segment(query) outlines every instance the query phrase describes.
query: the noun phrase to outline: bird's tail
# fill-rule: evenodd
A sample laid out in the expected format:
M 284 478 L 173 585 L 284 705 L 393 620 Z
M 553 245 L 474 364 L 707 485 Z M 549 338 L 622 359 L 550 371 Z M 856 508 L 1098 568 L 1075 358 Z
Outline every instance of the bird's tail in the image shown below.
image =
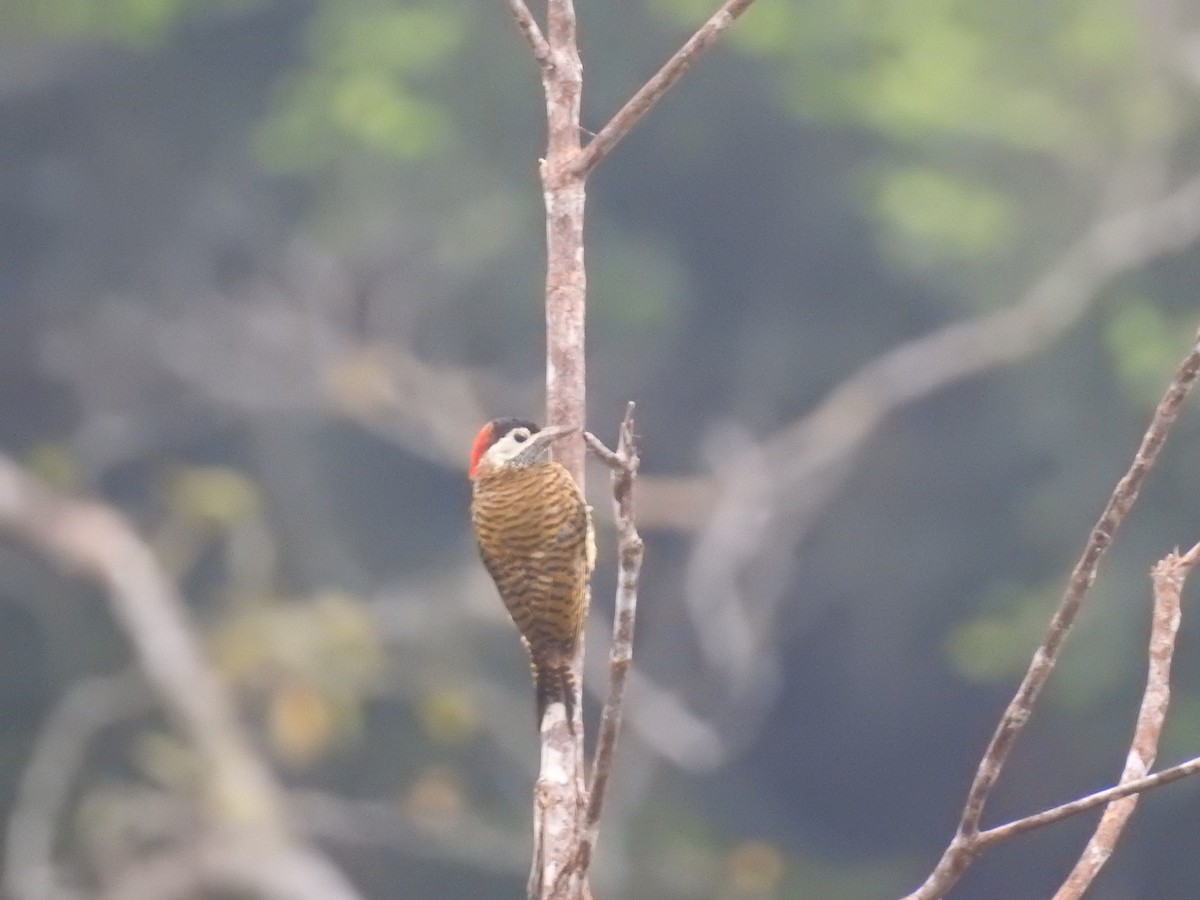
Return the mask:
M 546 662 L 534 665 L 534 674 L 536 686 L 537 718 L 539 730 L 547 708 L 553 703 L 561 703 L 564 707 L 568 727 L 573 729 L 575 698 L 575 684 L 569 661 L 561 662 Z

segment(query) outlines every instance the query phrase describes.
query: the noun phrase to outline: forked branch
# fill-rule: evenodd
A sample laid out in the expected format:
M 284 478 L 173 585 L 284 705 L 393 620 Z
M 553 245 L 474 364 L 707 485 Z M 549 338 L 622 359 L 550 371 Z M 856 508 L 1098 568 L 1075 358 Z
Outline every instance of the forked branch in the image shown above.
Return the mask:
M 1180 409 L 1200 373 L 1200 333 L 1178 367 L 1153 416 L 1127 472 L 1118 483 L 1085 544 L 1085 548 L 1070 577 L 1059 606 L 1053 616 L 1046 635 L 988 745 L 968 794 L 955 836 L 927 880 L 905 900 L 931 900 L 942 896 L 963 874 L 986 844 L 995 842 L 994 833 L 985 841 L 979 827 L 987 800 L 1056 663 L 1066 639 L 1094 581 L 1101 560 L 1137 496 L 1179 414 Z
M 1200 757 L 1196 757 L 1156 773 L 1132 780 L 1014 821 L 979 832 L 971 845 L 972 857 L 991 846 L 1025 833 L 1048 826 L 1104 805 L 1172 783 L 1200 772 Z
M 665 94 L 716 41 L 751 4 L 754 0 L 727 0 L 720 8 L 627 102 L 581 151 L 574 164 L 575 171 L 583 175 L 589 174 L 655 105 Z
M 523 0 L 507 0 L 508 7 L 540 65 L 547 118 L 547 145 L 540 169 L 546 213 L 547 257 L 545 309 L 547 330 L 546 424 L 582 429 L 586 416 L 584 213 L 586 179 L 591 170 L 753 0 L 729 0 L 635 96 L 585 149 L 581 147 L 580 113 L 582 77 L 573 0 L 547 0 L 544 34 Z M 632 480 L 636 466 L 630 406 L 616 453 L 599 453 L 611 465 L 617 460 L 614 488 L 625 497 L 616 499 L 618 520 L 627 515 L 629 527 L 622 526 L 622 572 L 615 629 L 614 651 L 613 678 L 614 693 L 602 719 L 595 767 L 599 786 L 590 803 L 584 766 L 583 727 L 578 694 L 574 723 L 548 714 L 541 722 L 541 761 L 534 802 L 534 856 L 527 888 L 531 900 L 571 900 L 588 895 L 587 874 L 617 734 L 624 681 L 628 670 L 641 543 L 632 524 Z M 585 444 L 581 434 L 565 437 L 556 448 L 556 457 L 583 488 Z M 578 641 L 572 666 L 577 687 L 582 681 L 583 640 Z
M 550 48 L 539 26 L 523 0 L 507 0 L 509 8 L 519 28 L 529 44 L 532 53 L 536 61 L 544 67 L 549 64 L 550 56 Z

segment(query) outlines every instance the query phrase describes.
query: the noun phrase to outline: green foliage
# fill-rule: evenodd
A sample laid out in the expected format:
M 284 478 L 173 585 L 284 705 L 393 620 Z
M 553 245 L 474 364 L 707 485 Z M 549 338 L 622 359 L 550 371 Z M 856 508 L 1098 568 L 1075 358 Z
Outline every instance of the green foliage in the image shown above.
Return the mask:
M 1144 22 L 1135 5 L 1116 0 L 1077 0 L 1055 3 L 1026 0 L 1000 5 L 980 0 L 906 0 L 885 4 L 854 0 L 815 4 L 794 1 L 755 5 L 731 33 L 734 44 L 775 64 L 782 102 L 798 115 L 870 130 L 906 161 L 875 166 L 865 198 L 895 256 L 922 269 L 938 261 L 959 281 L 970 278 L 962 263 L 979 262 L 973 287 L 985 292 L 1001 254 L 1022 254 L 1021 235 L 1086 204 L 1116 161 L 1163 141 L 1175 112 L 1169 91 L 1154 73 Z M 657 0 L 656 7 L 681 23 L 698 24 L 709 5 L 695 0 Z
M 1200 697 L 1190 690 L 1177 688 L 1172 689 L 1169 713 L 1166 718 L 1159 750 L 1159 759 L 1167 764 L 1196 755 L 1196 735 L 1200 733 Z
M 940 169 L 924 166 L 908 166 L 880 171 L 873 180 L 874 210 L 895 242 L 909 258 L 934 260 L 954 257 L 973 258 L 997 251 L 1011 236 L 1014 226 L 1010 202 L 1003 193 L 983 184 L 966 179 Z
M 669 250 L 655 244 L 649 235 L 631 235 L 627 233 L 610 233 L 597 236 L 589 280 L 591 292 L 591 325 L 599 336 L 619 335 L 626 339 L 634 333 L 647 338 L 660 335 L 676 322 L 686 290 L 686 274 L 675 262 Z
M 1144 296 L 1123 298 L 1115 307 L 1106 324 L 1104 336 L 1106 346 L 1118 376 L 1133 397 L 1149 406 L 1156 403 L 1175 363 L 1182 355 L 1192 336 L 1194 323 L 1187 318 L 1170 316 Z
M 223 466 L 178 466 L 169 474 L 166 495 L 167 504 L 172 512 L 185 518 L 224 527 L 261 515 L 262 501 L 258 487 L 252 479 L 232 468 Z
M 267 732 L 273 749 L 281 759 L 296 767 L 311 764 L 362 732 L 366 694 L 378 675 L 384 654 L 379 639 L 360 602 L 349 596 L 328 591 L 302 600 L 249 604 L 223 620 L 212 637 L 212 654 L 225 678 L 265 707 Z
M 460 44 L 464 32 L 463 9 L 440 4 L 416 4 L 375 0 L 319 4 L 309 23 L 308 60 L 283 79 L 275 104 L 260 128 L 255 142 L 265 164 L 279 171 L 318 168 L 349 152 L 362 151 L 391 158 L 410 159 L 425 156 L 445 146 L 453 129 L 445 106 L 423 95 L 419 81 L 434 72 Z M 249 6 L 250 0 L 21 0 L 0 4 L 0 25 L 7 33 L 25 33 L 45 39 L 105 40 L 133 44 L 149 44 L 165 37 L 181 18 L 213 7 Z
M 1060 602 L 1063 583 L 1054 581 L 1026 590 L 998 590 L 977 605 L 983 611 L 955 626 L 947 635 L 944 646 L 950 668 L 962 678 L 978 684 L 1014 685 L 1024 674 L 1035 651 L 1044 638 L 1049 619 Z M 1112 583 L 1121 581 L 1119 570 L 1110 573 L 1105 588 L 1092 589 L 1088 604 L 1093 613 L 1077 623 L 1074 643 L 1088 648 L 1088 653 L 1067 653 L 1057 666 L 1050 701 L 1062 709 L 1087 710 L 1111 700 L 1111 692 L 1130 675 L 1128 637 L 1130 622 L 1121 605 L 1130 592 L 1112 588 Z
M 978 605 L 981 609 L 988 610 L 959 624 L 948 633 L 945 643 L 945 650 L 951 669 L 966 680 L 983 684 L 1007 684 L 1024 673 L 1034 650 L 1042 639 L 1048 618 L 1059 598 L 1049 586 L 1030 592 L 1001 591 Z
M 26 455 L 25 464 L 33 473 L 50 485 L 61 490 L 76 490 L 81 486 L 82 480 L 77 461 L 68 445 L 60 441 L 43 441 L 31 448 Z
M 469 694 L 452 687 L 439 687 L 428 692 L 421 700 L 417 712 L 424 730 L 431 740 L 441 745 L 455 745 L 462 744 L 475 735 L 480 725 L 479 711 Z
M 420 94 L 419 79 L 430 74 L 458 47 L 464 33 L 461 11 L 441 5 L 416 6 L 369 2 L 322 4 L 309 25 L 310 64 L 284 80 L 275 109 L 262 126 L 255 143 L 266 165 L 283 171 L 323 166 L 341 155 L 358 149 L 389 157 L 409 159 L 425 156 L 444 147 L 452 131 L 451 119 L 442 106 Z
M 1140 80 L 1137 76 L 1142 25 L 1127 4 L 1105 0 L 1047 4 L 1032 0 L 1000 9 L 979 0 L 911 0 L 882 7 L 860 1 L 839 4 L 857 65 L 842 68 L 842 97 L 860 117 L 892 137 L 926 144 L 943 139 L 993 142 L 1019 150 L 1041 152 L 1072 158 L 1090 143 L 1109 143 L 1114 126 L 1124 131 L 1122 138 L 1140 137 L 1127 116 L 1113 116 L 1120 99 L 1113 89 Z
M 0 25 L 7 33 L 13 30 L 51 39 L 99 39 L 132 44 L 146 44 L 161 39 L 186 14 L 194 14 L 207 8 L 245 5 L 248 0 L 55 0 L 49 3 L 42 0 L 8 0 L 0 6 Z

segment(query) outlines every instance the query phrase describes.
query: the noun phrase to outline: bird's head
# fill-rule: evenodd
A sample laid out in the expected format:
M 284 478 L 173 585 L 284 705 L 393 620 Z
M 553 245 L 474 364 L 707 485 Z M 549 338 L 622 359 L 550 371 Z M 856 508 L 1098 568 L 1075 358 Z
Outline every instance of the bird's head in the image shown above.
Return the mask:
M 501 468 L 521 468 L 548 461 L 551 444 L 562 437 L 575 432 L 577 428 L 558 426 L 549 426 L 542 428 L 527 420 L 515 418 L 499 418 L 486 423 L 478 433 L 473 443 L 470 460 L 469 475 L 473 478 L 481 472 Z

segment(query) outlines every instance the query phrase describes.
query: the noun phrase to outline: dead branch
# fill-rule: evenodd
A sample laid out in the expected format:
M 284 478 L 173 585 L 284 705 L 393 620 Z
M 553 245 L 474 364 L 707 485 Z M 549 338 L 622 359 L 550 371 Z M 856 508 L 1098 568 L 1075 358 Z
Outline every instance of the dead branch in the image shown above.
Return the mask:
M 655 105 L 665 94 L 716 41 L 751 4 L 754 0 L 726 0 L 719 10 L 703 25 L 688 40 L 634 95 L 612 118 L 583 149 L 573 164 L 575 171 L 584 175 L 590 173 Z
M 584 177 L 571 171 L 570 162 L 579 151 L 582 68 L 578 51 L 574 0 L 547 0 L 547 58 L 540 64 L 548 127 L 546 154 L 540 165 L 546 214 L 547 262 L 545 301 L 547 344 L 546 423 L 582 429 L 585 418 L 585 277 L 583 236 L 585 193 Z M 568 722 L 557 704 L 542 718 L 540 767 L 534 793 L 534 854 L 527 888 L 530 900 L 576 900 L 583 895 L 587 873 L 568 872 L 578 850 L 587 792 L 584 763 L 581 684 L 583 645 L 582 635 L 572 664 L 576 689 L 574 722 Z M 584 483 L 582 435 L 578 432 L 560 441 L 555 454 L 583 489 Z
M 1009 823 L 978 832 L 976 840 L 973 845 L 973 855 L 978 855 L 982 850 L 1021 834 L 1047 826 L 1101 806 L 1172 783 L 1200 772 L 1200 756 L 1153 774 L 1135 779 Z
M 586 415 L 585 307 L 586 281 L 583 233 L 586 177 L 593 167 L 752 0 L 731 0 L 632 100 L 589 147 L 590 155 L 581 151 L 580 108 L 582 92 L 582 67 L 578 51 L 574 0 L 547 0 L 547 25 L 545 42 L 523 0 L 509 0 L 509 8 L 540 64 L 548 127 L 547 149 L 540 168 L 546 212 L 547 244 L 546 308 L 547 342 L 547 423 L 578 428 L 580 432 L 560 442 L 557 455 L 582 488 L 584 484 L 584 445 L 582 430 Z M 530 898 L 575 898 L 587 894 L 586 873 L 590 844 L 583 835 L 586 828 L 594 841 L 603 789 L 594 808 L 596 820 L 587 826 L 587 787 L 584 769 L 582 707 L 580 695 L 576 696 L 574 724 L 552 715 L 543 717 L 541 767 L 535 793 L 533 863 L 528 886 Z M 584 642 L 581 636 L 573 664 L 576 686 L 581 686 Z M 616 735 L 615 718 L 609 721 L 611 741 L 603 755 L 610 758 Z M 621 435 L 626 451 L 632 451 L 632 435 L 625 436 L 630 424 L 628 415 Z M 627 621 L 632 639 L 632 604 Z M 622 686 L 628 662 L 620 665 Z
M 956 833 L 931 875 L 907 900 L 929 900 L 942 896 L 963 874 L 980 851 L 979 826 L 986 803 L 1014 745 L 1029 718 L 1040 692 L 1047 682 L 1063 646 L 1096 575 L 1099 564 L 1141 488 L 1179 414 L 1180 409 L 1200 371 L 1200 334 L 1179 366 L 1155 411 L 1127 473 L 1121 478 L 1089 536 L 1081 556 L 1072 573 L 1059 606 L 1053 615 L 1046 635 L 988 745 L 968 793 Z
M 270 867 L 286 860 L 289 868 L 305 868 L 307 890 L 291 896 L 351 900 L 359 895 L 334 866 L 295 838 L 285 818 L 281 792 L 270 771 L 253 750 L 238 721 L 233 702 L 200 651 L 182 598 L 165 576 L 147 545 L 113 509 L 98 502 L 72 499 L 51 491 L 6 457 L 0 456 L 0 529 L 29 544 L 64 567 L 96 581 L 107 589 L 114 616 L 129 638 L 142 671 L 205 765 L 206 808 L 215 832 L 246 847 L 262 847 L 261 866 Z
M 593 453 L 612 469 L 612 482 L 614 517 L 617 523 L 619 571 L 609 663 L 609 690 L 601 716 L 598 736 L 591 769 L 590 791 L 584 824 L 584 833 L 577 852 L 576 863 L 580 870 L 586 872 L 599 835 L 599 825 L 621 726 L 626 682 L 632 660 L 639 577 L 645 547 L 636 527 L 633 487 L 640 462 L 634 436 L 634 404 L 630 401 L 620 427 L 617 450 L 611 451 L 591 433 L 585 433 L 585 440 Z
M 1152 570 L 1154 603 L 1148 657 L 1148 675 L 1127 760 L 1119 783 L 1124 784 L 1145 776 L 1154 764 L 1170 698 L 1170 673 L 1181 617 L 1181 594 L 1184 581 L 1200 555 L 1200 544 L 1196 544 L 1187 554 L 1181 555 L 1176 551 L 1159 561 Z M 1126 824 L 1136 808 L 1139 795 L 1133 794 L 1109 804 L 1074 868 L 1054 896 L 1054 900 L 1079 900 L 1111 855 Z
M 529 44 L 532 54 L 538 63 L 544 66 L 549 65 L 550 55 L 550 48 L 539 26 L 523 0 L 507 0 L 508 6 L 519 28 Z

